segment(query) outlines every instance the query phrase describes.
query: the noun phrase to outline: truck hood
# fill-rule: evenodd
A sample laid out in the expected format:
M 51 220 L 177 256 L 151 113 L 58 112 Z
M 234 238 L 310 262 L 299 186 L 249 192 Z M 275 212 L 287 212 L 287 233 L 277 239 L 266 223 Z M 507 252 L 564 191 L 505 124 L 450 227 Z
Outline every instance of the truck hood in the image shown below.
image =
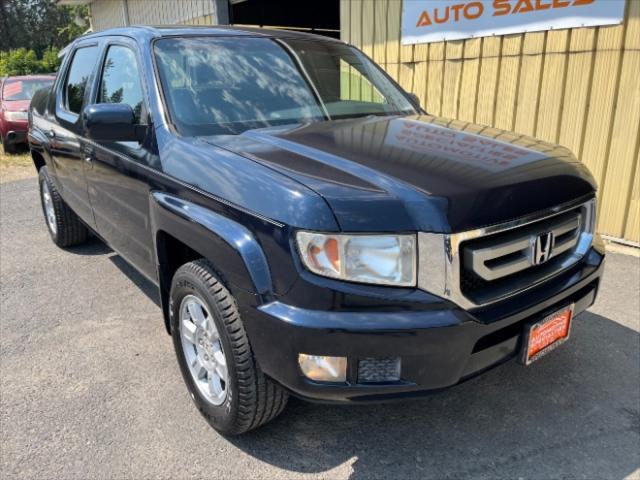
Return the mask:
M 567 149 L 529 137 L 491 128 L 429 116 L 372 117 L 248 131 L 240 135 L 207 137 L 206 141 L 254 160 L 296 180 L 321 195 L 331 207 L 342 231 L 413 231 L 454 232 L 472 229 L 509 220 L 594 194 L 596 184 L 588 171 Z

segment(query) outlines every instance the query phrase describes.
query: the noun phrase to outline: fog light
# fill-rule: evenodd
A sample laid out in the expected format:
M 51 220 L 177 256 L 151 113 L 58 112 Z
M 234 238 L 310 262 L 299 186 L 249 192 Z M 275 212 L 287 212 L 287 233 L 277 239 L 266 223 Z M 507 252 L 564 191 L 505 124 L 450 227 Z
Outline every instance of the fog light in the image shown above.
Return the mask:
M 342 357 L 320 356 L 315 355 L 299 354 L 298 362 L 303 373 L 307 378 L 315 381 L 328 382 L 346 382 L 346 377 L 347 357 Z

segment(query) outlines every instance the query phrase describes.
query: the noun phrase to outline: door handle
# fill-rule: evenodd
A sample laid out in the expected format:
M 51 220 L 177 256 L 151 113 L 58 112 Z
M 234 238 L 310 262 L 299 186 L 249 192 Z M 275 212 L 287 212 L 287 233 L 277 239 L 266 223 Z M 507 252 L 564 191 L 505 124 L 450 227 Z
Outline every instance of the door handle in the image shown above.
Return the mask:
M 56 135 L 54 130 L 52 129 L 50 129 L 50 130 L 46 132 L 47 137 L 51 138 L 51 139 L 55 138 Z
M 84 160 L 86 164 L 91 165 L 93 164 L 94 156 L 94 149 L 90 145 L 84 144 L 81 149 L 82 153 L 84 156 Z

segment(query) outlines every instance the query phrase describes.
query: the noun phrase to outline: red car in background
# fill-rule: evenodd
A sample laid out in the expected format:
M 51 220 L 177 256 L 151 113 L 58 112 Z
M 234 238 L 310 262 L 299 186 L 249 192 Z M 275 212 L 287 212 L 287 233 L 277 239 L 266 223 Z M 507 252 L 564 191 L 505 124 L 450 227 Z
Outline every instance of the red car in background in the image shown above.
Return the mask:
M 6 153 L 14 153 L 16 145 L 27 142 L 28 118 L 28 110 L 31 99 L 36 91 L 42 88 L 50 88 L 56 76 L 46 75 L 31 75 L 29 76 L 16 76 L 0 79 L 0 140 Z

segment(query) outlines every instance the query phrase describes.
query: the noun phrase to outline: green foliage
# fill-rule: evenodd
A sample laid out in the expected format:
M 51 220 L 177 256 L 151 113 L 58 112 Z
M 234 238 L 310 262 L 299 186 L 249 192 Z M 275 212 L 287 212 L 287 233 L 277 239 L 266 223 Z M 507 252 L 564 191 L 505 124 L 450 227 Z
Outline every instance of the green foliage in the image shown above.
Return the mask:
M 78 5 L 76 6 L 65 7 L 70 15 L 71 21 L 57 30 L 58 35 L 57 36 L 61 43 L 64 43 L 60 47 L 72 42 L 76 38 L 84 33 L 87 29 L 89 25 L 87 20 L 89 15 L 87 5 Z M 86 23 L 80 26 L 74 21 L 77 19 L 83 19 Z
M 0 52 L 23 48 L 27 50 L 33 50 L 38 57 L 44 56 L 49 48 L 61 49 L 81 34 L 89 27 L 88 18 L 88 10 L 85 5 L 73 6 L 58 5 L 56 0 L 0 0 Z
M 58 58 L 59 50 L 53 47 L 51 47 L 44 51 L 41 61 L 42 72 L 49 73 L 56 72 L 60 65 L 61 60 L 62 59 Z
M 56 71 L 59 65 L 58 50 L 54 48 L 50 48 L 45 51 L 42 59 L 38 59 L 36 53 L 32 50 L 28 50 L 24 48 L 0 52 L 0 76 L 26 75 L 40 73 L 51 73 Z
M 0 75 L 19 75 L 56 72 L 59 66 L 58 51 L 84 32 L 88 27 L 88 11 L 86 6 L 59 6 L 55 0 L 0 0 Z

